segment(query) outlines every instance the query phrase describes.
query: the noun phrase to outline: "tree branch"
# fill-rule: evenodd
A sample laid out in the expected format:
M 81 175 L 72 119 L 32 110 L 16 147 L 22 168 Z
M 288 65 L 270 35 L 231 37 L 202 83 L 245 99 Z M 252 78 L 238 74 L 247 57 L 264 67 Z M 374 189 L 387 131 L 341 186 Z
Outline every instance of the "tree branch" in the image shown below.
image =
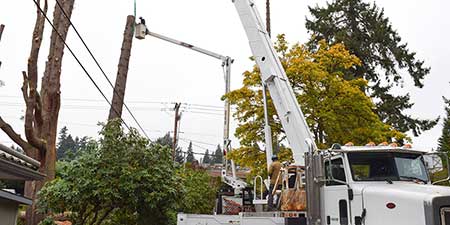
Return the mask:
M 23 71 L 23 82 L 22 91 L 24 99 L 26 104 L 25 119 L 25 135 L 29 143 L 36 148 L 44 152 L 46 149 L 45 142 L 37 137 L 34 127 L 34 111 L 36 104 L 36 95 L 37 91 L 33 88 L 32 82 L 27 75 L 25 71 Z M 30 90 L 27 90 L 29 86 Z
M 8 137 L 21 147 L 26 153 L 27 155 L 31 154 L 33 150 L 33 146 L 29 144 L 29 143 L 22 139 L 22 137 L 16 132 L 14 130 L 8 123 L 3 120 L 1 116 L 0 117 L 0 129 L 8 135 Z
M 88 225 L 94 225 L 97 220 L 98 216 L 99 210 L 100 205 L 96 205 L 94 208 L 94 212 L 95 211 L 93 219 L 92 219 L 90 224 Z
M 85 224 L 85 222 L 87 222 L 88 217 L 89 219 L 91 212 L 92 214 L 93 208 L 92 210 L 88 209 L 84 212 L 86 212 L 86 214 L 84 218 L 80 218 L 82 219 L 81 224 Z
M 38 73 L 38 60 L 40 48 L 42 43 L 45 20 L 44 15 L 37 9 L 36 21 L 33 33 L 32 44 L 27 68 L 28 76 L 26 72 L 23 72 L 23 78 L 24 80 L 22 88 L 23 97 L 26 104 L 25 121 L 25 134 L 29 143 L 38 149 L 44 152 L 46 149 L 45 142 L 37 137 L 36 130 L 41 130 L 42 122 L 41 105 L 36 103 L 41 101 L 37 91 Z M 48 10 L 48 2 L 45 0 L 43 10 L 46 14 Z
M 39 92 L 36 92 L 36 102 L 34 116 L 35 129 L 36 133 L 41 133 L 42 129 L 43 122 L 42 111 L 42 103 L 41 98 Z
M 112 207 L 105 212 L 105 213 L 100 219 L 98 224 L 102 224 L 102 223 L 109 215 L 109 214 L 116 208 Z

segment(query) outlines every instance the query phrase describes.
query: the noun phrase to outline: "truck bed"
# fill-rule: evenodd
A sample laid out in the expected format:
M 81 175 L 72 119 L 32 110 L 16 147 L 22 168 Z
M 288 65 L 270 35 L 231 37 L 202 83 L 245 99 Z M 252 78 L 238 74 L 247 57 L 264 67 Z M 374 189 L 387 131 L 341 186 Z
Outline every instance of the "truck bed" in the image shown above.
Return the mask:
M 302 225 L 306 225 L 306 219 L 305 221 L 306 213 L 304 212 L 273 212 L 251 213 L 245 212 L 247 213 L 241 213 L 238 215 L 212 215 L 190 214 L 179 213 L 177 220 L 177 225 L 231 225 L 229 224 L 238 225 L 286 225 L 293 224 L 294 220 L 295 224 Z

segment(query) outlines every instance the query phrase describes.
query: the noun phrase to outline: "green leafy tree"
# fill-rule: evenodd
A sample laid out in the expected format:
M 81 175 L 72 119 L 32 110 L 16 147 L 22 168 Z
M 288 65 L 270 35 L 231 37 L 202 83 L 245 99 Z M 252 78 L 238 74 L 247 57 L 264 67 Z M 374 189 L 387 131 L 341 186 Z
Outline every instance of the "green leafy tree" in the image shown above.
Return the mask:
M 118 120 L 107 124 L 101 131 L 99 140 L 89 142 L 84 152 L 75 160 L 63 164 L 58 178 L 50 182 L 40 191 L 38 205 L 43 212 L 59 213 L 70 212 L 71 221 L 76 225 L 93 224 L 175 224 L 175 218 L 178 199 L 183 195 L 182 179 L 172 162 L 171 149 L 166 146 L 162 146 L 158 144 L 150 144 L 148 140 L 140 136 L 136 130 L 132 129 L 129 133 L 125 133 L 119 125 Z
M 219 163 L 223 163 L 223 152 L 220 146 L 221 145 L 217 145 L 217 147 L 214 153 L 213 158 L 213 162 L 219 164 Z
M 192 145 L 192 142 L 190 142 L 188 148 L 187 152 L 186 161 L 187 162 L 191 163 L 194 162 L 195 158 Z
M 446 106 L 445 105 L 446 116 L 443 121 L 443 128 L 441 137 L 438 140 L 438 150 L 441 152 L 446 152 L 448 155 L 450 152 L 450 100 L 445 98 L 444 99 Z
M 185 193 L 182 198 L 179 202 L 180 205 L 178 210 L 179 212 L 199 214 L 212 214 L 215 204 L 215 200 L 218 187 L 213 185 L 212 178 L 203 170 L 198 170 L 187 168 L 182 172 L 183 182 L 183 186 L 185 190 Z
M 307 122 L 314 135 L 316 143 L 322 148 L 330 147 L 334 143 L 345 143 L 350 141 L 358 145 L 363 145 L 371 141 L 377 142 L 392 141 L 403 142 L 406 136 L 390 126 L 383 123 L 373 111 L 375 107 L 371 100 L 362 90 L 367 87 L 367 81 L 362 78 L 350 80 L 344 79 L 346 72 L 361 63 L 357 57 L 349 53 L 341 43 L 330 46 L 324 41 L 320 42 L 317 51 L 310 51 L 306 46 L 297 44 L 290 48 L 283 35 L 279 35 L 275 46 L 280 56 L 281 60 L 298 101 L 301 106 Z M 255 66 L 252 71 L 248 71 L 244 73 L 243 87 L 232 92 L 225 96 L 237 109 L 233 116 L 238 120 L 238 126 L 235 134 L 239 139 L 241 147 L 231 152 L 229 157 L 241 165 L 247 165 L 259 171 L 263 171 L 266 163 L 264 150 L 260 147 L 264 139 L 264 122 L 263 99 L 259 69 Z M 272 100 L 268 98 L 269 114 L 276 117 L 270 121 L 275 143 L 283 143 L 286 137 L 274 108 Z M 289 157 L 290 155 L 282 145 L 278 156 Z
M 363 78 L 371 83 L 362 90 L 367 90 L 376 103 L 376 112 L 383 122 L 389 124 L 401 132 L 412 131 L 416 137 L 423 131 L 428 130 L 435 126 L 438 120 L 420 120 L 409 115 L 404 111 L 414 106 L 410 101 L 410 95 L 396 96 L 390 90 L 396 85 L 403 85 L 403 78 L 400 74 L 409 74 L 416 87 L 423 88 L 423 78 L 430 72 L 430 68 L 425 66 L 423 61 L 417 58 L 415 52 L 410 51 L 385 15 L 384 10 L 379 8 L 375 3 L 371 4 L 360 0 L 334 0 L 323 7 L 309 7 L 312 18 L 307 19 L 306 26 L 312 36 L 310 47 L 315 50 L 320 47 L 319 41 L 326 40 L 328 44 L 342 43 L 354 55 L 361 61 L 345 71 L 343 78 L 347 80 L 351 80 Z

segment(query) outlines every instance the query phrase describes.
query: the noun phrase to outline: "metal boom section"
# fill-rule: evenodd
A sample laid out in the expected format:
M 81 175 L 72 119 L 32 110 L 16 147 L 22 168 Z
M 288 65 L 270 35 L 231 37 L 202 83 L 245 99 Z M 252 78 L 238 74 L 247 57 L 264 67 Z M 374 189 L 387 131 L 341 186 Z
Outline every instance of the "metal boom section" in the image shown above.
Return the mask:
M 233 0 L 242 23 L 247 35 L 252 52 L 257 64 L 260 68 L 262 81 L 267 86 L 276 109 L 278 115 L 286 134 L 293 153 L 295 164 L 304 166 L 304 153 L 308 151 L 312 145 L 314 149 L 317 149 L 314 143 L 313 136 L 310 131 L 303 114 L 300 108 L 293 90 L 267 32 L 254 3 L 252 0 Z

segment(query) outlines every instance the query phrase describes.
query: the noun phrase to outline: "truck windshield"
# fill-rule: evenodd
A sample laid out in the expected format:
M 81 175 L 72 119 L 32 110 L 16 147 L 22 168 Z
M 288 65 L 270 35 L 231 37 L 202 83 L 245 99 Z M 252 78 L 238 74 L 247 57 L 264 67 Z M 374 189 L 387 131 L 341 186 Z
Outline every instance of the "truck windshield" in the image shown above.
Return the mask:
M 389 181 L 421 181 L 427 184 L 429 179 L 422 155 L 410 153 L 395 153 L 383 152 L 379 153 L 367 152 L 368 153 L 360 152 L 353 153 L 347 153 L 354 181 Z

